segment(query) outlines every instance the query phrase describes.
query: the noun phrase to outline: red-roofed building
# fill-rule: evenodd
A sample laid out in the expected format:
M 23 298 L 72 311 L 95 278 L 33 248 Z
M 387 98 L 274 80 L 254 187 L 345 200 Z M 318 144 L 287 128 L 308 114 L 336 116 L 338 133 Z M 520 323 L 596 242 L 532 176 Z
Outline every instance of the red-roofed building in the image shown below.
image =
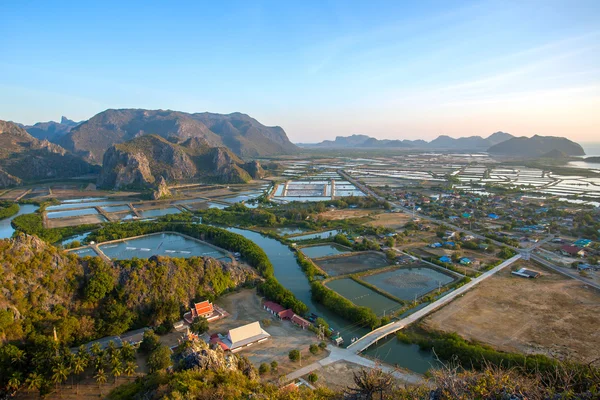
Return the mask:
M 303 330 L 309 328 L 307 327 L 311 326 L 311 323 L 303 318 L 295 314 L 294 314 L 290 320 L 294 324 L 301 327 Z
M 295 314 L 292 309 L 288 309 L 278 313 L 278 317 L 281 319 L 287 320 L 291 320 L 292 318 Z
M 578 247 L 570 245 L 563 245 L 560 250 L 562 254 L 568 256 L 577 257 L 577 256 L 581 257 L 585 256 L 585 251 Z
M 185 314 L 184 318 L 187 322 L 191 324 L 193 320 L 199 317 L 206 318 L 208 320 L 215 319 L 214 314 L 214 305 L 207 300 L 197 303 L 196 302 L 192 308 L 191 306 L 190 312 Z
M 274 302 L 269 301 L 265 301 L 263 304 L 263 308 L 268 311 L 274 315 L 280 315 L 278 314 L 286 309 L 282 306 Z

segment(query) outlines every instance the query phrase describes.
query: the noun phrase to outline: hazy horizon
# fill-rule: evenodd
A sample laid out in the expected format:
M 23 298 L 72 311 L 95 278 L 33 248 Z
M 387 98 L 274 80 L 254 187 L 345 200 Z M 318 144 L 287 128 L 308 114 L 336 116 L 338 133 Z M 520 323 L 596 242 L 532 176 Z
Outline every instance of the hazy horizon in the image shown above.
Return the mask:
M 563 136 L 578 142 L 589 142 L 600 136 L 600 1 L 535 0 L 527 2 L 485 1 L 425 1 L 412 4 L 397 2 L 369 3 L 336 1 L 293 4 L 233 2 L 164 6 L 137 1 L 125 2 L 108 1 L 92 5 L 73 1 L 57 2 L 35 1 L 4 4 L 0 46 L 3 56 L 0 65 L 0 118 L 27 124 L 57 119 L 62 114 L 73 120 L 87 119 L 108 108 L 170 109 L 187 112 L 246 113 L 266 125 L 280 125 L 294 143 L 312 143 L 360 133 L 381 139 L 433 139 L 438 136 L 487 136 L 499 130 L 518 136 Z

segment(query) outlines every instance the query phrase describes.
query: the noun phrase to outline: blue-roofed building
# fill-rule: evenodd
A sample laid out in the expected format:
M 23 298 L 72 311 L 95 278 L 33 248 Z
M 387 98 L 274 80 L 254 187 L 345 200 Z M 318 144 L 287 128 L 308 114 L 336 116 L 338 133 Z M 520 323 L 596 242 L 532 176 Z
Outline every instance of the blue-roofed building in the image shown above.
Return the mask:
M 455 246 L 455 242 L 451 241 L 446 241 L 448 242 L 444 242 L 444 245 L 453 247 Z
M 471 214 L 466 212 L 462 214 L 462 217 L 465 218 L 470 218 L 471 216 Z
M 499 216 L 498 215 L 494 213 L 490 213 L 489 215 L 488 213 L 488 218 L 496 220 L 497 219 L 499 219 Z
M 574 242 L 574 246 L 582 248 L 584 247 L 588 247 L 592 242 L 591 240 L 587 239 L 578 239 L 578 240 Z
M 434 248 L 438 248 L 442 247 L 442 244 L 438 242 L 434 243 L 429 245 L 431 246 L 429 247 Z
M 460 264 L 465 265 L 469 265 L 473 262 L 469 259 L 470 258 L 464 257 L 459 260 Z
M 439 258 L 439 261 L 445 263 L 451 263 L 452 261 L 452 259 L 448 256 L 443 256 Z
M 459 218 L 458 216 L 450 216 L 449 219 L 453 221 L 456 220 L 460 219 Z

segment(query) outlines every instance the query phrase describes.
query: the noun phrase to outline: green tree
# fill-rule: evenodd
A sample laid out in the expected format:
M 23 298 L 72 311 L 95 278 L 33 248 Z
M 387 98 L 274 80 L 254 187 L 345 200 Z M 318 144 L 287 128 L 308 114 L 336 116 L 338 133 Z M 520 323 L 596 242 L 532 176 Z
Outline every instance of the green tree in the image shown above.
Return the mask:
M 150 355 L 148 361 L 148 365 L 151 372 L 161 371 L 165 369 L 171 365 L 171 351 L 169 347 L 165 345 L 159 345 Z
M 14 372 L 9 379 L 7 384 L 7 388 L 14 394 L 18 391 L 22 384 L 22 376 L 20 372 Z
M 270 368 L 268 364 L 266 363 L 261 363 L 259 367 L 259 374 L 262 375 L 266 374 L 269 372 Z
M 123 373 L 123 367 L 120 361 L 119 363 L 114 363 L 111 367 L 111 374 L 112 374 L 114 378 L 114 382 L 116 385 L 119 375 L 120 377 Z
M 78 375 L 77 383 L 76 394 L 78 394 L 79 385 L 80 381 L 80 374 L 84 371 L 88 364 L 88 359 L 78 353 L 75 357 L 74 361 L 72 366 L 74 374 Z
M 318 354 L 320 350 L 318 345 L 316 344 L 311 344 L 309 347 L 309 349 L 310 353 L 314 355 Z
M 271 370 L 273 371 L 277 371 L 278 369 L 278 362 L 274 360 L 274 361 L 271 362 L 270 367 L 271 365 Z
M 31 372 L 28 376 L 25 381 L 25 384 L 28 390 L 36 390 L 39 392 L 44 382 L 44 377 L 36 372 Z
M 126 376 L 130 377 L 134 374 L 135 374 L 137 368 L 137 364 L 135 362 L 131 361 L 127 361 L 124 368 L 124 372 Z
M 51 379 L 52 381 L 56 386 L 56 387 L 58 391 L 60 385 L 66 380 L 68 376 L 70 371 L 69 371 L 68 367 L 61 362 L 56 365 L 52 370 L 52 375 Z
M 155 334 L 153 330 L 148 330 L 144 332 L 142 341 L 138 350 L 143 353 L 148 354 L 155 350 L 160 344 L 159 337 Z
M 201 334 L 207 332 L 209 328 L 209 325 L 207 320 L 203 317 L 197 317 L 190 326 L 190 328 L 193 332 L 197 334 Z
M 309 382 L 314 384 L 315 383 L 318 381 L 318 375 L 315 373 L 313 372 L 309 374 L 308 377 L 307 376 Z
M 300 359 L 301 355 L 299 350 L 295 349 L 293 350 L 291 350 L 288 355 L 290 360 L 293 361 L 297 361 Z
M 104 371 L 104 369 L 99 369 L 94 377 L 98 385 L 98 387 L 100 390 L 101 396 L 102 394 L 102 390 L 101 386 L 107 382 L 107 377 Z

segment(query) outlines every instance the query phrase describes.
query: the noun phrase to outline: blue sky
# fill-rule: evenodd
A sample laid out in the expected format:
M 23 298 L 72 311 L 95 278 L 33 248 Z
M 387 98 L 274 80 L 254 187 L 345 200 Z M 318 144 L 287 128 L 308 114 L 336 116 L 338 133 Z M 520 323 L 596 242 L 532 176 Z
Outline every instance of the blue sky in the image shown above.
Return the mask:
M 244 112 L 269 125 L 281 125 L 294 142 L 312 142 L 341 135 L 361 133 L 381 138 L 431 138 L 444 133 L 452 136 L 485 135 L 501 129 L 518 135 L 560 135 L 583 141 L 600 141 L 600 0 L 542 1 L 403 1 L 207 2 L 103 1 L 99 2 L 3 0 L 0 33 L 0 118 L 26 123 L 59 119 L 62 114 L 77 120 L 86 119 L 107 108 L 157 108 L 196 112 Z

